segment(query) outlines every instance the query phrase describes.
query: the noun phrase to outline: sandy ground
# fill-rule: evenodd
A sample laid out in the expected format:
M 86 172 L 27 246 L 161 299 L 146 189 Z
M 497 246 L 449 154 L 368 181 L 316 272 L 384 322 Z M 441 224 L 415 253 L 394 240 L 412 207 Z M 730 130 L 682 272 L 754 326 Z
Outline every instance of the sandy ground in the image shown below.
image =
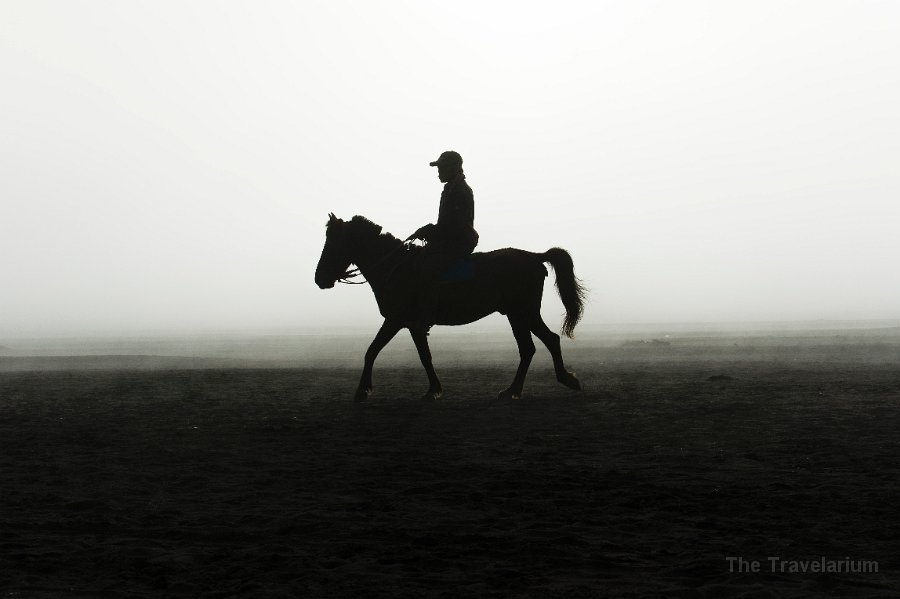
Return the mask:
M 0 585 L 5 597 L 607 597 L 900 597 L 900 368 L 888 360 L 823 363 L 752 359 L 658 361 L 627 352 L 616 359 L 570 360 L 588 388 L 579 394 L 557 386 L 545 362 L 530 372 L 526 398 L 500 403 L 492 397 L 511 380 L 514 363 L 451 368 L 439 365 L 447 395 L 439 402 L 419 402 L 426 381 L 419 368 L 389 366 L 376 371 L 376 396 L 366 405 L 349 401 L 358 375 L 355 369 L 209 369 L 4 372 L 0 377 Z M 769 556 L 790 560 L 878 561 L 878 573 L 771 573 Z M 760 562 L 760 573 L 729 572 L 729 556 Z

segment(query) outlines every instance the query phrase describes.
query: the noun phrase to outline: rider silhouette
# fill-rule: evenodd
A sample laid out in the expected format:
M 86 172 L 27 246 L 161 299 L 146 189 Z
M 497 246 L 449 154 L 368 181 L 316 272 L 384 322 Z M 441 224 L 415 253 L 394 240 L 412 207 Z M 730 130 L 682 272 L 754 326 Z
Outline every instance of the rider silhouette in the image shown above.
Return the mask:
M 474 202 L 473 191 L 466 181 L 462 166 L 462 157 L 456 151 L 445 151 L 430 166 L 437 166 L 439 180 L 445 184 L 441 196 L 437 223 L 424 225 L 406 240 L 421 239 L 427 242 L 423 254 L 420 281 L 420 315 L 426 327 L 434 324 L 434 310 L 441 283 L 449 282 L 445 272 L 455 261 L 472 253 L 478 242 L 478 234 L 474 228 Z

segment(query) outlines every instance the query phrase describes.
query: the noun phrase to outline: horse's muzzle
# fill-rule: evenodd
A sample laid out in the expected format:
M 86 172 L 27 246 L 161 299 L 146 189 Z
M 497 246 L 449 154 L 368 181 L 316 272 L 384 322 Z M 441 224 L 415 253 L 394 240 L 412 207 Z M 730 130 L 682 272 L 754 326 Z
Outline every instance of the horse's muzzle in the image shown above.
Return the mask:
M 317 267 L 314 278 L 316 285 L 321 289 L 329 289 L 335 286 L 336 281 L 327 275 L 324 268 Z
M 335 286 L 335 282 L 331 281 L 333 282 L 320 281 L 316 281 L 317 286 L 321 289 L 330 289 L 334 287 Z

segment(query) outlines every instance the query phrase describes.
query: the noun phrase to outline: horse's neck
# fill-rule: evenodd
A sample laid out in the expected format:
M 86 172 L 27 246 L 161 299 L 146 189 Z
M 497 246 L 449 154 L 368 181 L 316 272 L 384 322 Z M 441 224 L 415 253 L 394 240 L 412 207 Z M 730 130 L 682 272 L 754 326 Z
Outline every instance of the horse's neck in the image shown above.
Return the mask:
M 376 285 L 384 279 L 392 269 L 395 263 L 401 256 L 401 242 L 393 243 L 389 240 L 377 236 L 366 243 L 360 245 L 360 251 L 354 262 L 365 279 Z

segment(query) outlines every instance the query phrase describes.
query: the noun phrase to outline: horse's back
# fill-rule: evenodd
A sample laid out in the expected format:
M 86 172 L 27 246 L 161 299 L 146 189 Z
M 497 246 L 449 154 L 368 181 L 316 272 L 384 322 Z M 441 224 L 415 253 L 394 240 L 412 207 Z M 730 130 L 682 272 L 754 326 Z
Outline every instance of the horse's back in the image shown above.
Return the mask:
M 516 274 L 520 276 L 529 274 L 547 276 L 548 272 L 543 263 L 542 255 L 517 248 L 504 248 L 485 252 L 473 253 L 470 257 L 475 267 L 476 272 L 482 269 L 495 275 L 503 273 Z
M 443 284 L 458 287 L 461 292 L 473 292 L 477 289 L 493 288 L 498 286 L 519 288 L 521 284 L 530 282 L 541 285 L 548 272 L 543 263 L 541 255 L 515 248 L 505 248 L 486 252 L 478 252 L 455 259 L 442 268 L 439 279 Z

